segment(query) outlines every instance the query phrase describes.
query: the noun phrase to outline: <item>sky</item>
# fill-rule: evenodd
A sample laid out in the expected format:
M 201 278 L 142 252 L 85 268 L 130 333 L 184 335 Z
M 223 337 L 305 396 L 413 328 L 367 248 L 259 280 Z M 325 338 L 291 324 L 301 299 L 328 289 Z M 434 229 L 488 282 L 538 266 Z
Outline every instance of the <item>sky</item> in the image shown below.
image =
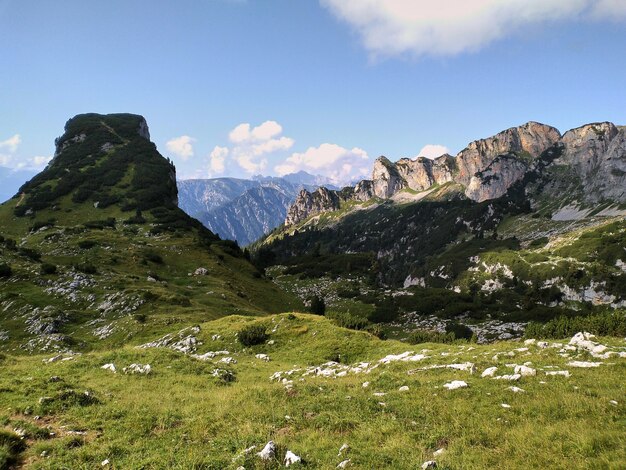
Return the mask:
M 626 0 L 176 0 L 100 0 L 0 0 L 0 168 L 41 170 L 54 153 L 54 138 L 62 134 L 64 123 L 75 114 L 127 112 L 145 115 L 158 151 L 175 162 L 179 179 L 229 176 L 278 175 L 303 170 L 344 183 L 369 175 L 374 159 L 383 154 L 392 160 L 421 155 L 433 158 L 445 152 L 456 154 L 470 142 L 531 120 L 551 124 L 563 131 L 591 122 L 604 121 L 626 124 Z

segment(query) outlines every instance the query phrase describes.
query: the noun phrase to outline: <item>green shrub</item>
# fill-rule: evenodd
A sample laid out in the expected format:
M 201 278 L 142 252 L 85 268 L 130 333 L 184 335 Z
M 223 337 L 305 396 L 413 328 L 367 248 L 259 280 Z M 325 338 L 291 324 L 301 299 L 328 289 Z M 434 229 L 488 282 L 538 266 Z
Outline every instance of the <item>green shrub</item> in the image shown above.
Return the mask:
M 41 258 L 41 254 L 37 250 L 24 247 L 20 247 L 17 251 L 19 255 L 25 257 L 34 261 L 39 261 Z
M 156 264 L 164 264 L 164 260 L 160 254 L 154 251 L 150 250 L 143 252 L 143 258 L 147 261 L 152 262 Z
M 266 331 L 266 326 L 261 324 L 256 324 L 243 327 L 238 333 L 238 340 L 243 346 L 247 347 L 264 343 L 267 339 L 268 335 Z
M 90 249 L 97 245 L 98 243 L 94 240 L 82 240 L 78 242 L 78 244 L 79 248 L 84 249 Z
M 25 443 L 23 439 L 15 433 L 10 431 L 0 429 L 0 469 L 9 469 L 13 467 L 13 465 L 17 463 L 19 455 L 25 448 Z
M 474 336 L 473 331 L 467 326 L 457 322 L 449 322 L 446 326 L 446 333 L 450 333 L 454 335 L 455 339 L 464 339 L 471 340 Z
M 78 264 L 74 266 L 75 269 L 83 273 L 88 274 L 97 274 L 97 267 L 92 264 L 88 262 Z
M 586 316 L 577 316 L 573 317 L 563 316 L 553 319 L 545 323 L 532 322 L 527 325 L 525 332 L 525 337 L 530 338 L 560 339 L 570 337 L 579 332 L 583 331 L 602 336 L 611 336 L 622 337 L 626 336 L 626 312 L 622 311 L 608 311 Z
M 363 330 L 372 324 L 365 318 L 357 316 L 348 312 L 333 312 L 331 313 L 327 313 L 325 317 L 332 319 L 338 326 L 351 329 L 359 330 Z
M 409 343 L 413 344 L 430 343 L 441 343 L 448 344 L 452 343 L 457 339 L 453 332 L 442 332 L 427 330 L 419 330 L 410 334 L 407 339 Z
M 326 307 L 324 299 L 321 296 L 317 295 L 313 297 L 312 297 L 310 301 L 310 309 L 311 313 L 318 315 L 324 315 L 326 311 Z
M 57 272 L 57 266 L 53 264 L 47 263 L 43 263 L 40 268 L 40 271 L 42 275 L 49 275 L 56 274 Z
M 12 268 L 7 264 L 0 264 L 0 278 L 6 277 L 10 277 L 12 274 Z
M 373 324 L 375 325 L 370 325 L 365 328 L 365 331 L 383 340 L 387 339 L 387 334 L 383 327 L 379 324 Z
M 387 297 L 377 303 L 374 310 L 368 317 L 369 320 L 375 323 L 388 323 L 396 320 L 399 314 L 399 308 L 391 297 Z

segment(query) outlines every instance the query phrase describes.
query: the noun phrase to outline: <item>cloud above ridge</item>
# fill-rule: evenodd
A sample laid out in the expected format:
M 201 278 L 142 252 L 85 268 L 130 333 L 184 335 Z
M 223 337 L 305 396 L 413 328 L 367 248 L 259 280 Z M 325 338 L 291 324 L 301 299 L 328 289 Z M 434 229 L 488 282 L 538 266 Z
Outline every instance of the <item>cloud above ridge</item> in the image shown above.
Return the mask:
M 626 19 L 626 1 L 622 0 L 440 0 L 436 2 L 429 0 L 320 0 L 321 5 L 327 8 L 334 16 L 350 25 L 359 36 L 365 48 L 374 56 L 410 55 L 415 56 L 451 56 L 466 52 L 476 51 L 529 25 L 568 20 L 614 20 Z

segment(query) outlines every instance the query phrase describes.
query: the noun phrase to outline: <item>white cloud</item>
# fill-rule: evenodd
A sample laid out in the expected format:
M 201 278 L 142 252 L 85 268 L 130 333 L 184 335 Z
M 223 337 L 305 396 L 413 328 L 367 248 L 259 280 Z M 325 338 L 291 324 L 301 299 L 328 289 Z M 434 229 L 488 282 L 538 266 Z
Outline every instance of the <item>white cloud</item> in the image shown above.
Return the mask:
M 0 166 L 5 167 L 9 167 L 12 161 L 13 161 L 13 157 L 9 155 L 4 154 L 0 154 Z
M 220 174 L 224 173 L 225 169 L 225 160 L 229 153 L 229 149 L 226 147 L 215 146 L 210 155 L 209 156 L 210 161 L 209 164 L 209 170 L 210 174 Z
M 21 138 L 19 134 L 15 134 L 15 135 L 3 141 L 0 141 L 0 149 L 5 149 L 9 152 L 11 153 L 15 153 L 16 152 L 18 147 L 21 143 Z
M 229 134 L 229 138 L 231 142 L 235 143 L 239 143 L 244 142 L 250 139 L 250 123 L 242 123 L 234 128 Z
M 440 145 L 428 144 L 422 148 L 418 154 L 418 157 L 425 157 L 430 159 L 434 159 L 442 155 L 451 152 L 447 147 Z
M 187 135 L 184 135 L 179 137 L 171 139 L 166 143 L 166 147 L 169 152 L 179 157 L 184 161 L 188 160 L 188 159 L 194 155 L 193 143 L 197 140 Z
M 323 173 L 337 184 L 343 184 L 368 175 L 371 170 L 370 160 L 366 152 L 359 148 L 347 149 L 335 144 L 325 143 L 317 147 L 311 147 L 302 153 L 294 153 L 282 163 L 275 167 L 275 171 L 281 176 L 303 170 L 315 174 Z
M 563 20 L 592 18 L 596 20 L 626 18 L 626 1 L 622 0 L 440 0 L 435 2 L 431 0 L 320 0 L 321 4 L 330 10 L 335 16 L 351 25 L 361 38 L 366 49 L 376 56 L 388 56 L 405 54 L 443 56 L 476 50 L 532 24 Z
M 266 121 L 253 129 L 249 123 L 243 123 L 235 127 L 229 134 L 229 140 L 234 144 L 231 149 L 230 153 L 234 161 L 243 169 L 248 173 L 252 174 L 261 172 L 267 168 L 268 162 L 267 156 L 279 152 L 284 152 L 293 147 L 295 141 L 288 137 L 280 136 L 283 130 L 282 126 L 275 121 Z

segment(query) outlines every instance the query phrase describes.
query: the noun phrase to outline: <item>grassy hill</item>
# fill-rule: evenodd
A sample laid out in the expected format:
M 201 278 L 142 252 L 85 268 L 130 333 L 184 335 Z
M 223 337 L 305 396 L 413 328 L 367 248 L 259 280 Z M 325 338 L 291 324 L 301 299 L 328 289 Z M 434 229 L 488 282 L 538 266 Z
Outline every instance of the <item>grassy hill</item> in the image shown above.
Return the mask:
M 71 356 L 49 363 L 50 356 L 2 356 L 0 422 L 5 429 L 0 435 L 0 459 L 16 458 L 35 469 L 70 468 L 112 468 L 282 468 L 287 449 L 303 459 L 294 468 L 333 468 L 349 458 L 349 468 L 420 468 L 425 461 L 434 460 L 441 469 L 622 468 L 626 465 L 624 429 L 626 414 L 623 401 L 623 378 L 626 368 L 626 344 L 623 339 L 594 339 L 607 346 L 603 358 L 593 357 L 587 348 L 568 345 L 568 341 L 528 344 L 504 342 L 480 346 L 465 343 L 408 345 L 395 341 L 382 341 L 366 333 L 339 328 L 320 316 L 284 314 L 257 319 L 234 316 L 200 324 L 197 329 L 183 331 L 163 347 L 142 349 L 129 346 Z M 269 336 L 259 345 L 244 347 L 235 336 L 250 325 L 262 325 Z M 528 365 L 518 382 L 481 376 L 484 370 L 497 366 L 496 376 L 514 374 L 514 365 Z M 278 447 L 274 457 L 265 462 L 256 455 L 272 439 Z M 122 369 L 132 364 L 151 365 L 150 374 L 125 374 Z M 25 437 L 11 455 L 7 442 L 15 438 L 14 430 Z M 451 391 L 442 386 L 458 379 L 469 386 Z M 413 362 L 386 357 L 412 350 Z M 227 351 L 207 360 L 207 351 Z M 116 373 L 101 366 L 115 364 Z M 583 368 L 588 361 L 598 367 Z M 191 356 L 205 354 L 205 361 Z M 340 453 L 343 443 L 350 447 Z
M 45 170 L 21 188 L 20 193 L 0 207 L 0 349 L 32 351 L 49 350 L 79 350 L 117 346 L 142 339 L 146 335 L 166 330 L 173 324 L 188 325 L 231 314 L 259 314 L 283 311 L 300 305 L 298 301 L 280 290 L 251 265 L 235 243 L 221 240 L 176 206 L 177 192 L 173 164 L 161 156 L 150 141 L 145 121 L 140 115 L 79 115 L 67 122 L 64 135 L 56 141 L 57 151 L 54 159 Z

